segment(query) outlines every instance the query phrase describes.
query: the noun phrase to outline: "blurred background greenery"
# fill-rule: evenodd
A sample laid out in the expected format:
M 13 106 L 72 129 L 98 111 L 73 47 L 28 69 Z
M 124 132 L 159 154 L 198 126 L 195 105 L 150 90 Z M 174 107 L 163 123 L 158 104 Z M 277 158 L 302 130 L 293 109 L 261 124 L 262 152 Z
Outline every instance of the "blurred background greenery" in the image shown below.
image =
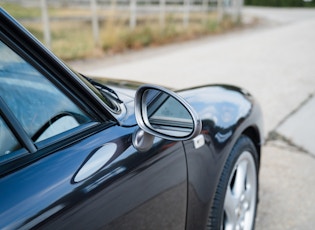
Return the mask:
M 75 0 L 42 0 L 38 1 L 6 0 L 0 0 L 1 6 L 21 23 L 36 37 L 43 42 L 58 56 L 65 60 L 69 60 L 104 56 L 127 51 L 131 49 L 140 49 L 144 47 L 162 45 L 167 43 L 178 42 L 213 34 L 222 33 L 229 30 L 242 27 L 241 9 L 243 4 L 252 6 L 293 7 L 315 7 L 315 0 L 191 0 Z M 49 45 L 45 40 L 44 32 L 45 28 L 43 21 L 43 6 L 41 2 L 45 2 L 49 19 L 49 37 Z M 93 27 L 93 14 L 97 14 L 97 35 Z M 131 26 L 132 6 L 137 14 L 133 23 L 137 26 Z M 91 1 L 98 5 L 95 11 L 91 10 Z M 247 23 L 246 26 L 254 25 L 257 21 L 253 20 L 251 23 Z M 162 1 L 166 4 L 161 8 Z M 161 25 L 161 16 L 163 16 L 163 22 Z
M 157 46 L 168 43 L 184 41 L 211 34 L 221 33 L 242 26 L 241 20 L 227 10 L 219 17 L 218 12 L 217 2 L 210 0 L 200 0 L 189 13 L 188 24 L 183 23 L 184 10 L 167 11 L 163 14 L 165 18 L 162 27 L 158 12 L 144 13 L 138 14 L 136 20 L 136 27 L 130 28 L 130 22 L 129 5 L 125 6 L 124 11 L 119 9 L 118 2 L 114 3 L 115 7 L 109 4 L 98 8 L 97 11 L 99 31 L 98 35 L 100 44 L 96 45 L 93 36 L 91 21 L 92 12 L 89 4 L 83 5 L 67 3 L 58 4 L 49 2 L 47 9 L 49 17 L 50 39 L 51 41 L 50 48 L 56 55 L 65 60 L 69 60 L 104 56 L 127 51 L 131 49 L 139 49 L 150 46 Z M 41 41 L 45 42 L 43 30 L 42 10 L 39 1 L 33 3 L 22 1 L 6 1 L 2 0 L 0 5 L 21 23 L 36 37 Z M 181 0 L 177 6 L 185 9 L 185 2 Z M 159 1 L 154 1 L 153 6 L 159 10 Z M 138 3 L 136 4 L 147 4 L 146 2 Z M 202 8 L 206 1 L 206 8 Z
M 279 7 L 315 7 L 315 1 L 313 0 L 245 0 L 245 5 L 258 6 L 262 6 Z

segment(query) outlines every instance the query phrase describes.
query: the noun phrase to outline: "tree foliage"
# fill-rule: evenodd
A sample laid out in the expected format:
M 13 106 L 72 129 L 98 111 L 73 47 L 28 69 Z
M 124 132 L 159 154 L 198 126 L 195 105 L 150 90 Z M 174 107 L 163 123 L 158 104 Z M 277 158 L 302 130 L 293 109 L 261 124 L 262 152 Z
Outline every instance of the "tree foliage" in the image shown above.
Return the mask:
M 260 6 L 283 7 L 315 7 L 315 0 L 245 0 L 245 5 Z

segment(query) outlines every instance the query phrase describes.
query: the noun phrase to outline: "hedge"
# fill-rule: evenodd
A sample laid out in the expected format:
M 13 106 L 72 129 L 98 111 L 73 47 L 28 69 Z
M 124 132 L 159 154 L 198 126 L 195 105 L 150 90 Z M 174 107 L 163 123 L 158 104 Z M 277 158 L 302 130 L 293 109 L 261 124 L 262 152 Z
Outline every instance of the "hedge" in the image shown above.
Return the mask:
M 283 7 L 315 7 L 315 0 L 245 0 L 245 5 L 260 6 Z

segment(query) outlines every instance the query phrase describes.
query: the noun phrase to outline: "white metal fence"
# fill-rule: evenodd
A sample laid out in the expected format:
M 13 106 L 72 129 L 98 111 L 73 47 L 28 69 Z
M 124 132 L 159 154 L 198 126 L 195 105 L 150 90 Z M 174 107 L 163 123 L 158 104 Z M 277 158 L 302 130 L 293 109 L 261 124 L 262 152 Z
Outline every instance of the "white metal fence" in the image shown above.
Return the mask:
M 92 25 L 94 42 L 96 46 L 100 46 L 100 20 L 106 20 L 99 15 L 99 11 L 108 11 L 115 12 L 115 17 L 124 16 L 124 17 L 129 16 L 129 28 L 134 29 L 137 25 L 138 18 L 144 15 L 155 15 L 158 19 L 161 27 L 165 27 L 166 17 L 167 13 L 180 13 L 182 16 L 182 21 L 184 28 L 189 25 L 191 13 L 200 13 L 217 12 L 217 20 L 221 21 L 224 14 L 230 14 L 236 20 L 238 19 L 241 13 L 241 9 L 243 4 L 243 0 L 31 0 L 27 1 L 19 0 L 1 0 L 4 2 L 14 3 L 26 6 L 40 6 L 42 13 L 42 19 L 45 43 L 49 48 L 51 43 L 50 20 L 55 20 L 54 18 L 50 18 L 48 14 L 48 7 L 72 7 L 89 9 L 91 12 L 90 16 L 86 17 L 81 17 L 81 19 L 91 21 Z M 79 18 L 73 16 L 72 20 L 78 20 Z

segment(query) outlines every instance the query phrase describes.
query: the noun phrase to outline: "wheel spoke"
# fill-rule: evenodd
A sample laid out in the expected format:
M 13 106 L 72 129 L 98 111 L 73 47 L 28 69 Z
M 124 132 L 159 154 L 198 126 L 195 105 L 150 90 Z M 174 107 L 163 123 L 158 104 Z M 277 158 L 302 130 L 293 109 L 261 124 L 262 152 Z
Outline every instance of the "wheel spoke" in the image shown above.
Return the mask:
M 253 153 L 249 151 L 238 152 L 239 155 L 233 157 L 237 157 L 229 167 L 228 174 L 228 179 L 229 180 L 225 179 L 225 185 L 224 208 L 224 212 L 219 214 L 222 216 L 220 229 L 231 230 L 249 230 L 253 228 L 253 224 L 255 220 L 255 216 L 257 196 L 257 173 L 254 156 L 255 152 L 253 148 Z
M 235 211 L 238 201 L 233 195 L 233 194 L 230 188 L 228 188 L 226 192 L 224 204 L 224 210 L 225 212 L 229 223 L 236 223 L 237 219 Z
M 248 162 L 246 161 L 241 161 L 237 166 L 236 171 L 236 175 L 234 184 L 233 191 L 236 197 L 239 197 L 244 193 L 245 189 L 245 185 L 246 181 L 247 173 Z
M 252 198 L 255 194 L 253 194 L 254 192 L 250 184 L 248 187 L 247 185 L 245 192 L 244 190 L 244 195 L 245 197 L 244 202 L 246 202 L 249 208 L 251 206 Z

